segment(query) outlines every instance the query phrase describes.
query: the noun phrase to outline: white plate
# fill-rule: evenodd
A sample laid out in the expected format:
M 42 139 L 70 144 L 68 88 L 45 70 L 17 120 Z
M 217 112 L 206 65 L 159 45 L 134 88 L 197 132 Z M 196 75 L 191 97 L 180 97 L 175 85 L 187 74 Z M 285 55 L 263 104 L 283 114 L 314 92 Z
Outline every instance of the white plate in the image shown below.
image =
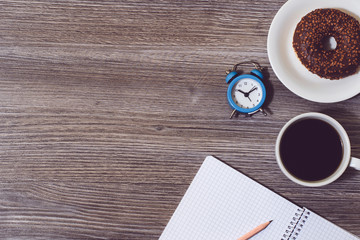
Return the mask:
M 288 0 L 280 9 L 273 20 L 269 30 L 267 44 L 268 55 L 270 63 L 275 73 L 281 82 L 291 91 L 299 96 L 312 101 L 317 102 L 329 103 L 342 101 L 350 98 L 360 93 L 360 73 L 359 71 L 353 75 L 339 80 L 332 80 L 321 78 L 307 70 L 301 63 L 297 57 L 295 52 L 292 47 L 293 34 L 295 30 L 296 26 L 303 16 L 315 9 L 320 8 L 336 8 L 354 17 L 360 22 L 360 7 L 359 0 Z

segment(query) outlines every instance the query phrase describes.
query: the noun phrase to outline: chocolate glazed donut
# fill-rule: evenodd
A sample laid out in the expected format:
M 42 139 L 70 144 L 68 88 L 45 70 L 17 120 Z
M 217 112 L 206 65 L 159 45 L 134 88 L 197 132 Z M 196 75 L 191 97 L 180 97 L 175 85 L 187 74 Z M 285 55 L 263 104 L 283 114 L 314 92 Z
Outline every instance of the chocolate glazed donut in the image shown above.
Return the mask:
M 303 17 L 296 27 L 293 38 L 293 47 L 303 65 L 310 71 L 323 78 L 332 79 L 340 79 L 355 73 L 360 63 L 360 24 L 355 18 L 337 9 L 316 9 Z M 327 47 L 326 44 L 332 36 L 336 42 L 336 48 L 332 49 Z

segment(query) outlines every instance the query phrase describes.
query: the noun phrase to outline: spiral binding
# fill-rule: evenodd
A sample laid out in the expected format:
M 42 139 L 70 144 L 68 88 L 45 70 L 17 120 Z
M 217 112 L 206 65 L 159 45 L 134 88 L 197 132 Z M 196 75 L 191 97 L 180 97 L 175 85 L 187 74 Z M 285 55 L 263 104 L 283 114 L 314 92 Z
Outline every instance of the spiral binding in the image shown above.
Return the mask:
M 300 233 L 304 225 L 309 217 L 310 213 L 309 211 L 304 208 L 305 209 L 298 208 L 297 211 L 292 219 L 292 220 L 282 236 L 281 240 L 296 240 Z

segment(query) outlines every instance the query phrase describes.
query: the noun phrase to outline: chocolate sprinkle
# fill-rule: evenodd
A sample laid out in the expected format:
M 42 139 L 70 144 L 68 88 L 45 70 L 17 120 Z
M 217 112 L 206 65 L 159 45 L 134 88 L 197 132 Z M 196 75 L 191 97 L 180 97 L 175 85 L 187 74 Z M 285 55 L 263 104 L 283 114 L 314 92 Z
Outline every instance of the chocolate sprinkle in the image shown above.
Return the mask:
M 303 17 L 296 27 L 293 38 L 293 47 L 303 65 L 311 72 L 321 77 L 333 80 L 342 78 L 356 73 L 357 69 L 360 64 L 360 24 L 355 18 L 337 9 L 316 9 Z M 337 44 L 335 50 L 327 49 L 324 45 L 325 40 L 331 37 L 335 38 Z

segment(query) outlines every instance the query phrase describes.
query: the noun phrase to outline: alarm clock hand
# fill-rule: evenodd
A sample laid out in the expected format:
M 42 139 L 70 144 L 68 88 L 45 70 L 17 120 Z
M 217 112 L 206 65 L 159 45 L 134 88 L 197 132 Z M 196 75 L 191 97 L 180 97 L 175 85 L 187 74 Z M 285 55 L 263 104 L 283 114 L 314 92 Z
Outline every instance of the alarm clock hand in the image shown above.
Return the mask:
M 252 102 L 249 96 L 251 92 L 255 91 L 256 89 L 257 91 L 257 87 L 254 87 L 246 94 L 245 95 L 246 98 L 247 96 L 250 101 L 251 102 Z
M 245 95 L 248 93 L 241 91 L 243 90 L 237 89 L 236 90 L 244 94 Z
M 248 92 L 245 92 L 239 89 L 236 90 L 244 94 L 244 97 L 247 97 L 250 101 L 251 102 L 252 102 L 249 96 L 250 93 L 256 89 L 256 86 L 254 90 L 254 88 Z
M 257 87 L 253 87 L 247 94 L 249 94 L 254 91 L 257 90 Z

